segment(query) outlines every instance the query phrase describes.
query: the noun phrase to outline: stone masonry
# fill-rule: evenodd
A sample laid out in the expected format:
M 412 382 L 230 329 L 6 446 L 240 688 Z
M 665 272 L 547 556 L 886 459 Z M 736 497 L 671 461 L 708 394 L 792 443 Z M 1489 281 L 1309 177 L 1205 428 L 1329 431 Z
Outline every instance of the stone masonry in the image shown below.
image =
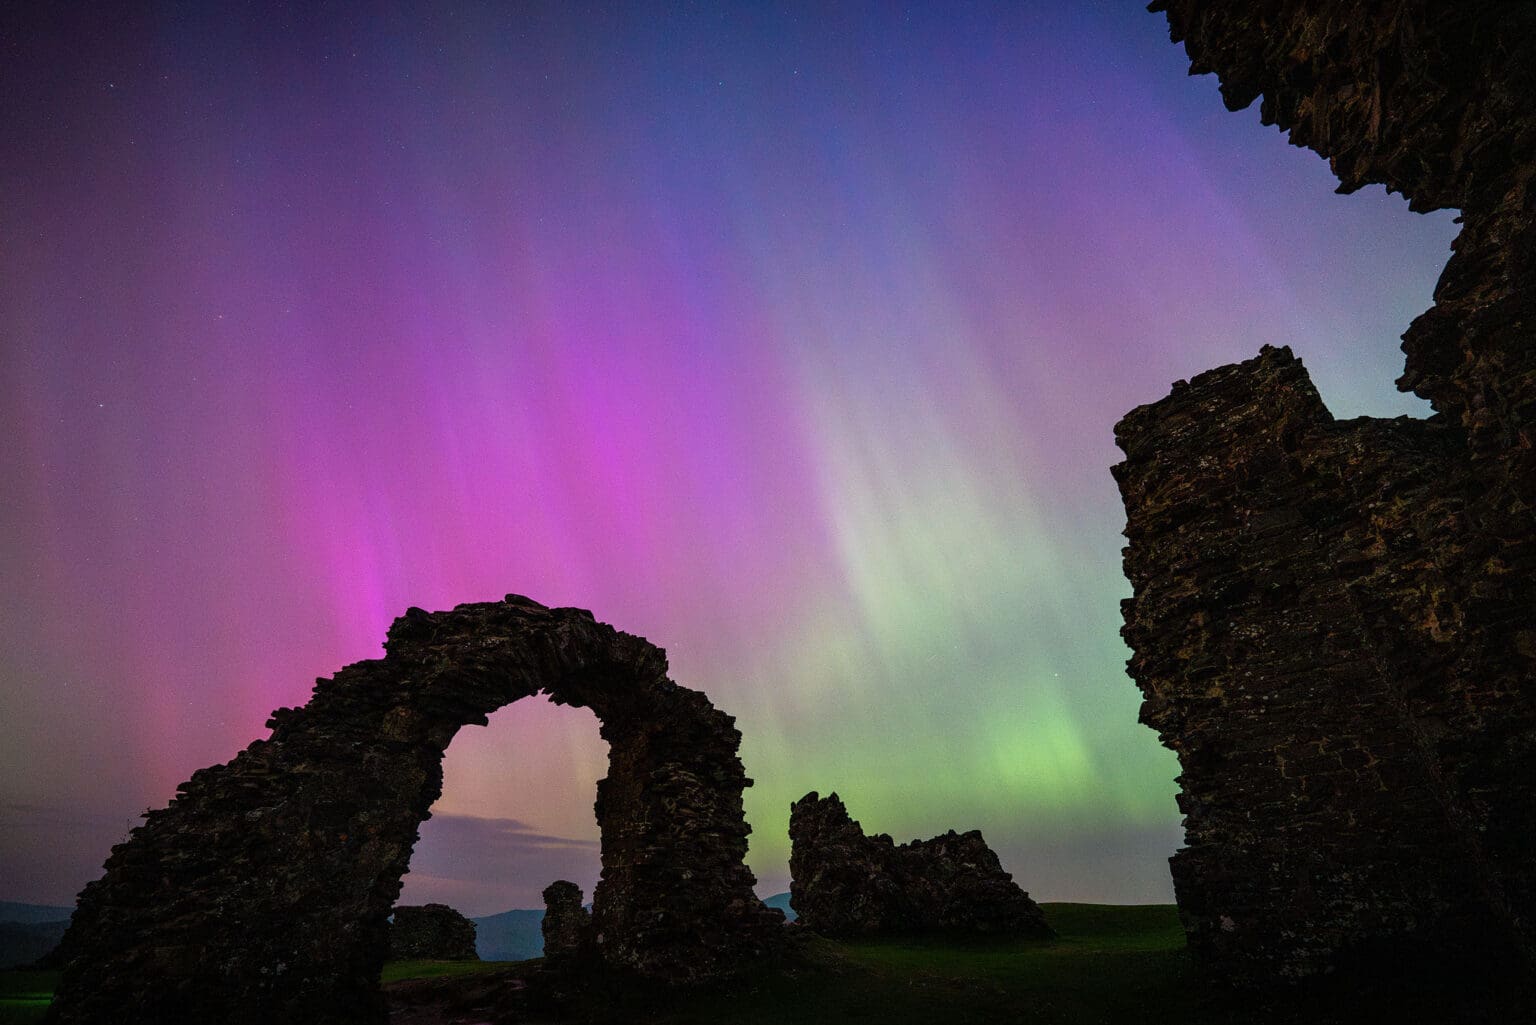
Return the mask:
M 383 1023 L 386 1012 L 378 981 L 387 946 L 387 923 L 421 823 L 442 789 L 442 755 L 458 729 L 535 692 L 595 712 L 610 748 L 609 776 L 597 785 L 602 872 L 594 897 L 597 957 L 611 970 L 673 986 L 730 975 L 775 946 L 783 915 L 760 904 L 744 859 L 749 829 L 742 815 L 742 790 L 750 784 L 737 755 L 740 737 L 731 719 L 700 694 L 668 680 L 665 652 L 571 608 L 551 609 L 515 594 L 500 602 L 464 605 L 436 614 L 412 608 L 389 628 L 384 658 L 357 663 L 318 683 L 307 706 L 275 711 L 269 739 L 256 741 L 229 763 L 199 771 L 110 854 L 103 877 L 83 890 L 67 941 L 71 954 L 50 1013 L 52 1022 L 127 1025 Z
M 800 924 L 828 936 L 845 937 L 890 934 L 946 933 L 1049 937 L 1053 935 L 1040 909 L 1003 869 L 979 831 L 946 834 L 897 846 L 889 835 L 866 836 L 835 793 L 823 798 L 813 791 L 791 806 L 791 903 Z
M 480 960 L 476 948 L 476 928 L 474 923 L 450 906 L 438 903 L 431 903 L 420 906 L 395 906 L 389 932 L 389 959 L 394 960 Z
M 1231 110 L 1261 98 L 1260 117 L 1329 159 L 1345 193 L 1375 182 L 1406 195 L 1413 210 L 1460 209 L 1464 227 L 1428 310 L 1405 333 L 1406 372 L 1398 383 L 1432 402 L 1430 420 L 1333 420 L 1291 351 L 1266 347 L 1257 358 L 1177 383 L 1167 398 L 1129 413 L 1115 430 L 1126 459 L 1114 470 L 1127 509 L 1125 567 L 1135 591 L 1124 607 L 1131 672 L 1145 696 L 1141 717 L 1180 758 L 1186 845 L 1171 861 L 1177 894 L 1193 950 L 1222 977 L 1257 983 L 1324 972 L 1361 960 L 1400 966 L 1408 956 L 1436 971 L 1474 962 L 1532 972 L 1536 900 L 1536 535 L 1536 97 L 1536 5 L 1506 3 L 1158 2 L 1197 73 L 1215 71 Z
M 541 922 L 544 956 L 552 967 L 568 967 L 580 965 L 590 960 L 594 937 L 591 916 L 582 903 L 582 890 L 574 883 L 560 879 L 546 887 L 542 894 L 546 910 Z

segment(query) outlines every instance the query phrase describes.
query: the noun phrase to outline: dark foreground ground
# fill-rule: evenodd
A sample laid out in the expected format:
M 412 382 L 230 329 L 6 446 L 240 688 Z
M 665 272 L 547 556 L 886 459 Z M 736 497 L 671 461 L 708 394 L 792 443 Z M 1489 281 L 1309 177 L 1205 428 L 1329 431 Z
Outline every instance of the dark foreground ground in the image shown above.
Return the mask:
M 543 995 L 552 985 L 538 962 L 498 963 L 402 962 L 388 965 L 383 979 L 395 1010 L 391 1025 L 478 1025 L 515 1015 L 530 1021 L 656 1023 L 660 1025 L 802 1025 L 850 1021 L 895 1025 L 1038 1023 L 1042 1025 L 1172 1025 L 1296 1023 L 1518 1023 L 1536 1020 L 1520 1002 L 1513 981 L 1466 978 L 1429 983 L 1423 973 L 1408 973 L 1369 989 L 1338 983 L 1268 998 L 1231 993 L 1199 977 L 1189 959 L 1174 907 L 1045 904 L 1046 915 L 1060 937 L 1052 941 L 962 943 L 947 939 L 835 943 L 792 929 L 798 938 L 787 958 L 725 988 L 679 998 L 624 990 L 598 982 L 578 988 L 555 986 L 556 998 Z M 40 1022 L 57 975 L 51 973 L 3 971 L 0 975 L 0 1023 Z

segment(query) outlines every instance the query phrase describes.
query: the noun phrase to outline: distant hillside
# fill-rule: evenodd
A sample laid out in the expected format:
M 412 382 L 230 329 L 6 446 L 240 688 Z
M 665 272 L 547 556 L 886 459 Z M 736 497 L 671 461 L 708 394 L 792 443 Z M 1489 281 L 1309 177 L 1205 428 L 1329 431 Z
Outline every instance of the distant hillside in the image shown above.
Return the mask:
M 771 908 L 777 908 L 783 911 L 787 922 L 793 922 L 798 917 L 790 906 L 790 892 L 782 892 L 763 899 L 763 904 Z
M 485 917 L 470 919 L 476 926 L 476 948 L 482 960 L 495 961 L 517 961 L 543 956 L 543 940 L 541 926 L 544 913 L 542 909 L 516 909 Z
M 0 901 L 0 923 L 38 923 L 68 921 L 72 916 L 74 910 L 73 906 L 50 906 Z
M 482 960 L 493 961 L 507 961 L 524 960 L 543 956 L 542 918 L 544 913 L 542 909 L 514 909 L 495 915 L 471 919 L 477 929 L 476 948 Z M 764 899 L 765 905 L 783 910 L 788 921 L 794 921 L 796 916 L 789 906 L 789 892 L 783 892 Z
M 54 949 L 62 938 L 68 925 L 67 921 L 32 923 L 0 922 L 0 970 L 34 962 Z
M 12 902 L 0 902 L 0 970 L 33 962 L 50 952 L 63 936 L 73 912 L 73 907 L 40 905 Z
M 530 957 L 544 957 L 544 934 L 541 930 L 544 919 L 544 910 L 527 910 L 504 911 L 500 914 L 489 914 L 481 919 L 470 919 L 475 925 L 475 948 L 482 960 L 526 960 Z M 777 893 L 763 899 L 763 904 L 782 910 L 787 921 L 794 922 L 794 911 L 790 911 L 790 893 Z

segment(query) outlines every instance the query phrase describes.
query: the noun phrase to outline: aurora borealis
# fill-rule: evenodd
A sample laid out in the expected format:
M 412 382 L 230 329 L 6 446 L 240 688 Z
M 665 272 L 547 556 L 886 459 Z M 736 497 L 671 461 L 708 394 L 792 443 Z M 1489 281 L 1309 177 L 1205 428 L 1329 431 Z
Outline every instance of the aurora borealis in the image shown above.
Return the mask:
M 905 838 L 977 827 L 1036 899 L 1170 900 L 1166 858 L 1178 841 L 1173 759 L 1141 725 L 1119 635 L 1121 508 L 1110 473 L 1115 420 L 1198 371 L 1289 343 L 1337 416 L 1425 414 L 1428 407 L 1394 391 L 1398 336 L 1429 299 L 1455 229 L 1448 214 L 1420 217 L 1379 189 L 1339 198 L 1325 163 L 1220 102 L 1214 78 L 1191 78 L 1161 19 L 1131 3 L 385 6 L 161 4 L 148 13 L 12 12 L 0 26 L 0 422 L 4 429 L 0 572 L 7 583 L 0 662 L 0 899 L 68 904 L 142 809 L 167 801 L 178 782 L 255 740 L 272 708 L 303 703 L 315 677 L 376 654 L 389 621 L 405 610 L 518 594 L 579 607 L 668 649 L 674 678 L 738 717 L 750 776 L 751 862 L 764 894 L 787 888 L 787 805 L 810 789 L 838 791 L 867 829 Z M 527 700 L 458 736 L 404 896 L 481 914 L 528 906 L 557 874 L 590 888 L 596 873 L 591 791 L 606 754 L 589 714 Z

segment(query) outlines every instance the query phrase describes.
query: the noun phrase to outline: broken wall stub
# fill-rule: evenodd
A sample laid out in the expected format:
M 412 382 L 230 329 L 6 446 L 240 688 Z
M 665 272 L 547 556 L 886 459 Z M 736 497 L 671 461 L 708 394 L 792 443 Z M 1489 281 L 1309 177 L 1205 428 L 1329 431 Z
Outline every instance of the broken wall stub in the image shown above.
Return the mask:
M 610 746 L 609 776 L 599 784 L 602 875 L 593 899 L 597 956 L 608 967 L 667 984 L 684 984 L 731 974 L 775 944 L 783 916 L 758 902 L 744 858 L 749 830 L 742 815 L 741 792 L 749 783 L 737 754 L 740 738 L 732 718 L 666 677 L 665 652 L 574 609 L 551 609 L 516 595 L 503 602 L 463 605 L 439 614 L 412 609 L 390 627 L 383 658 L 353 664 L 317 684 L 309 704 L 273 713 L 270 738 L 252 743 L 231 762 L 196 772 L 167 808 L 153 812 L 108 859 L 104 876 L 83 890 L 68 938 L 73 957 L 64 971 L 49 1020 L 62 1023 L 380 1023 L 386 1016 L 378 981 L 387 945 L 387 923 L 422 822 L 442 790 L 442 756 L 457 730 L 522 697 L 542 692 L 554 701 L 592 709 Z
M 1474 960 L 1531 966 L 1536 903 L 1536 546 L 1536 235 L 1531 184 L 1536 158 L 1536 7 L 1501 4 L 1280 3 L 1261 5 L 1159 2 L 1197 71 L 1215 71 L 1234 110 L 1262 96 L 1261 118 L 1329 158 L 1346 192 L 1377 181 L 1406 194 L 1415 210 L 1459 207 L 1465 223 L 1430 309 L 1403 336 L 1408 368 L 1398 383 L 1432 402 L 1431 420 L 1333 420 L 1290 350 L 1266 348 L 1258 358 L 1177 383 L 1169 397 L 1129 413 L 1115 429 L 1126 460 L 1114 469 L 1127 510 L 1125 568 L 1135 593 L 1124 605 L 1131 673 L 1146 696 L 1141 716 L 1179 756 L 1187 844 L 1171 861 L 1181 910 L 1195 952 L 1224 976 L 1258 982 L 1322 972 L 1360 957 L 1423 954 L 1426 963 Z
M 835 792 L 823 798 L 813 791 L 791 805 L 791 904 L 801 925 L 825 935 L 840 937 L 940 933 L 1045 938 L 1053 935 L 1040 908 L 1012 879 L 978 831 L 954 832 L 898 845 L 886 834 L 866 835 Z
M 545 961 L 552 967 L 561 968 L 583 965 L 590 960 L 593 941 L 592 918 L 582 902 L 582 891 L 576 884 L 565 880 L 557 880 L 544 889 L 542 895 L 545 907 L 541 928 Z
M 474 923 L 452 907 L 437 902 L 424 905 L 397 905 L 393 911 L 389 933 L 388 960 L 479 960 L 476 944 L 477 930 Z

